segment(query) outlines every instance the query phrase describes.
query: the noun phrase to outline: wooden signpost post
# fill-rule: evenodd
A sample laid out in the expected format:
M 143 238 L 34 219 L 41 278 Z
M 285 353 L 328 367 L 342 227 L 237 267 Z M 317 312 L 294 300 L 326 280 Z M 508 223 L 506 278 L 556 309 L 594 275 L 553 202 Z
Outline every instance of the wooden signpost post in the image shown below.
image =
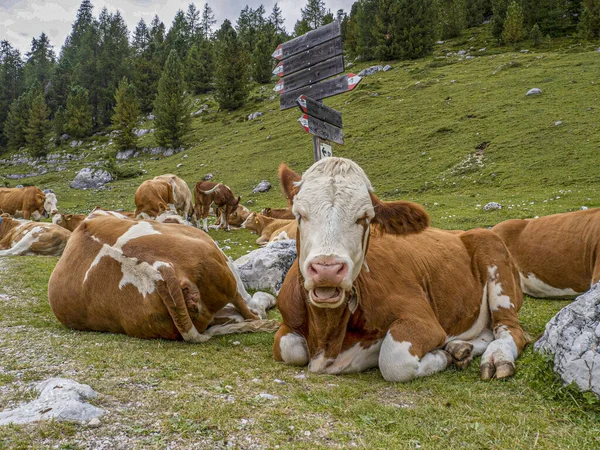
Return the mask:
M 272 56 L 280 61 L 273 72 L 274 75 L 281 77 L 274 89 L 280 96 L 280 110 L 285 110 L 298 105 L 304 114 L 299 120 L 303 128 L 312 135 L 315 161 L 332 155 L 331 147 L 325 140 L 343 145 L 343 137 L 341 113 L 322 104 L 322 99 L 350 91 L 356 87 L 362 78 L 357 75 L 351 74 L 330 78 L 344 72 L 343 49 L 340 23 L 335 21 L 278 46 Z

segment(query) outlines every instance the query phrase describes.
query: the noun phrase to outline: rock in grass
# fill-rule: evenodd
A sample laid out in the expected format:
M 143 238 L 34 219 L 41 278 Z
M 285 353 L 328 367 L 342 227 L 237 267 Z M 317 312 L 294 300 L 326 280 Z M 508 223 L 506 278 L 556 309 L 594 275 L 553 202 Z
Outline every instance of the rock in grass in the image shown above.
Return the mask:
M 534 347 L 536 351 L 554 355 L 554 370 L 558 373 L 565 384 L 575 382 L 582 391 L 591 391 L 600 397 L 600 283 L 597 283 L 592 289 L 578 297 L 575 301 L 564 308 L 546 325 L 546 329 L 542 338 L 535 343 Z
M 88 428 L 99 428 L 102 424 L 100 420 L 96 417 L 92 419 L 87 423 Z
M 206 181 L 210 180 L 214 178 L 214 175 L 211 173 L 209 173 L 204 176 L 204 180 Z
M 385 68 L 384 67 L 380 65 L 375 65 L 377 66 L 372 66 L 361 71 L 360 71 L 358 75 L 362 77 L 374 75 L 376 73 L 383 70 Z
M 23 424 L 42 420 L 75 421 L 84 423 L 104 414 L 104 410 L 89 404 L 85 400 L 97 398 L 97 394 L 89 385 L 81 384 L 69 379 L 57 378 L 52 378 L 36 384 L 35 389 L 41 394 L 38 398 L 15 409 L 0 412 L 0 425 L 15 424 Z
M 392 66 L 388 65 L 385 65 L 382 70 L 385 72 L 386 72 L 392 69 Z
M 99 169 L 83 168 L 79 172 L 76 176 L 70 187 L 74 189 L 83 189 L 98 188 L 108 183 L 113 179 L 110 173 L 104 170 Z
M 135 149 L 129 149 L 127 150 L 119 151 L 116 156 L 116 159 L 119 160 L 125 160 L 129 159 L 134 156 L 134 155 L 136 151 Z
M 266 180 L 262 180 L 258 185 L 254 187 L 253 192 L 254 193 L 258 193 L 267 192 L 269 191 L 271 187 L 271 183 Z
M 253 120 L 263 115 L 263 113 L 259 111 L 252 113 L 248 116 L 247 120 Z
M 531 88 L 526 94 L 526 96 L 537 95 L 538 95 L 542 94 L 542 90 L 538 88 Z
M 267 400 L 274 400 L 278 398 L 277 396 L 271 394 L 265 393 L 261 393 L 260 392 L 259 397 Z
M 496 202 L 489 202 L 484 206 L 484 210 L 489 211 L 494 210 L 498 210 L 502 209 L 502 205 Z
M 279 292 L 286 274 L 296 258 L 296 240 L 283 240 L 274 242 L 266 247 L 255 250 L 237 259 L 234 263 L 237 268 L 246 289 L 263 290 L 267 290 L 276 294 Z

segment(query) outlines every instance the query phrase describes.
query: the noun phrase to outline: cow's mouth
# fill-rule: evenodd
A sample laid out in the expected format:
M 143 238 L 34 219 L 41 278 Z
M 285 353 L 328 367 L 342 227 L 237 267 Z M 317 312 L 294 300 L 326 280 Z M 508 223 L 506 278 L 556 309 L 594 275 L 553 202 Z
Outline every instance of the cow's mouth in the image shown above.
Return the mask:
M 334 308 L 340 305 L 344 299 L 344 292 L 341 288 L 337 287 L 317 287 L 309 291 L 310 301 L 317 306 L 325 307 Z

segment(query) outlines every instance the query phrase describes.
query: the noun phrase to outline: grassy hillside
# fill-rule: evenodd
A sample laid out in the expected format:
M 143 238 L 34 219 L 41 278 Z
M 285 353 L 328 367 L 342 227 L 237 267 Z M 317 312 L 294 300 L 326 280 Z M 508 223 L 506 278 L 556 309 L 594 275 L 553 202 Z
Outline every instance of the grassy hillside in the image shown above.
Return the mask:
M 99 429 L 56 423 L 0 428 L 1 448 L 286 448 L 596 448 L 600 447 L 600 407 L 597 401 L 559 385 L 548 362 L 528 348 L 517 362 L 517 375 L 508 381 L 483 383 L 479 379 L 479 358 L 466 372 L 448 371 L 407 384 L 386 384 L 378 371 L 340 377 L 309 374 L 302 370 L 273 363 L 271 354 L 272 336 L 265 334 L 222 337 L 198 346 L 162 341 L 146 341 L 98 333 L 78 333 L 65 329 L 55 320 L 47 303 L 46 285 L 57 258 L 1 258 L 0 264 L 0 410 L 28 397 L 26 384 L 52 376 L 66 376 L 91 385 L 102 394 L 96 404 L 110 411 Z M 552 49 L 507 53 L 488 42 L 486 29 L 474 29 L 460 39 L 438 45 L 434 57 L 408 62 L 391 62 L 393 70 L 366 77 L 353 92 L 329 99 L 325 103 L 343 112 L 346 146 L 334 146 L 334 155 L 352 158 L 365 169 L 383 199 L 410 199 L 426 205 L 434 226 L 457 229 L 491 225 L 507 218 L 527 217 L 600 206 L 600 79 L 598 43 L 586 46 L 559 40 Z M 296 122 L 300 110 L 280 111 L 270 86 L 256 87 L 246 108 L 233 113 L 219 112 L 211 97 L 198 98 L 198 107 L 208 103 L 210 111 L 194 119 L 192 144 L 184 152 L 167 158 L 144 155 L 119 164 L 120 169 L 142 169 L 144 176 L 112 182 L 106 191 L 78 191 L 68 188 L 78 170 L 115 153 L 108 136 L 89 138 L 81 147 L 56 149 L 58 153 L 85 154 L 83 159 L 59 164 L 60 170 L 21 180 L 1 180 L 8 174 L 33 172 L 29 165 L 0 165 L 0 180 L 11 186 L 27 183 L 54 189 L 63 212 L 86 212 L 95 206 L 134 209 L 133 192 L 144 179 L 167 172 L 176 173 L 192 185 L 209 173 L 230 186 L 251 209 L 284 206 L 275 176 L 281 160 L 300 172 L 312 164 L 312 142 Z M 527 299 L 520 315 L 525 331 L 538 336 L 549 319 L 568 302 Z M 229 254 L 236 257 L 254 248 L 255 236 L 243 230 L 211 234 L 230 247 Z M 252 194 L 252 188 L 264 178 L 274 185 L 267 194 Z M 500 211 L 483 211 L 483 206 L 493 200 L 505 206 Z M 152 133 L 140 139 L 140 146 L 155 147 Z M 544 94 L 526 98 L 525 93 L 535 86 Z M 265 113 L 254 121 L 245 120 L 255 110 Z M 349 69 L 355 73 L 371 64 L 361 63 Z M 273 401 L 260 398 L 261 392 L 278 396 Z M 140 125 L 152 129 L 152 121 Z

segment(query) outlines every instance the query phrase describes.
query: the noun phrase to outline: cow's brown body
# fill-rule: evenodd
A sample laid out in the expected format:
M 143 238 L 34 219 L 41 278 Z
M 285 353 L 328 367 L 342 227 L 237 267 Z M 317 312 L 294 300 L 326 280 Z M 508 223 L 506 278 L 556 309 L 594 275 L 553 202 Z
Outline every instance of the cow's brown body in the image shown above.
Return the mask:
M 591 286 L 600 281 L 600 208 L 552 215 L 533 219 L 521 219 L 508 220 L 493 227 L 492 230 L 500 236 L 508 248 L 519 269 L 523 291 L 531 296 L 546 298 L 572 298 L 588 290 Z
M 278 209 L 274 208 L 264 208 L 261 212 L 262 216 L 270 217 L 278 219 L 286 219 L 291 220 L 295 219 L 294 215 L 291 208 L 282 208 Z
M 237 208 L 241 197 L 235 197 L 229 187 L 221 183 L 217 183 L 206 181 L 196 183 L 194 191 L 195 204 L 194 205 L 195 212 L 194 212 L 196 220 L 199 221 L 202 217 L 204 230 L 208 232 L 207 221 L 211 205 L 215 205 L 215 210 L 219 210 L 221 219 L 217 228 L 224 228 L 229 230 L 229 217 Z
M 42 190 L 34 186 L 28 186 L 21 188 L 0 188 L 0 210 L 12 216 L 20 216 L 27 220 L 31 219 L 36 211 L 39 215 L 36 220 L 38 220 L 45 213 L 44 206 L 46 195 Z
M 229 267 L 227 258 L 204 232 L 192 227 L 174 224 L 163 224 L 148 220 L 137 221 L 123 220 L 104 214 L 92 215 L 73 232 L 72 238 L 49 281 L 49 300 L 54 313 L 61 323 L 72 329 L 121 333 L 141 338 L 183 339 L 192 342 L 203 342 L 208 338 L 202 334 L 213 320 L 214 315 L 231 301 L 245 319 L 258 319 L 247 306 L 237 289 L 236 278 Z
M 296 235 L 296 228 L 295 221 L 286 219 L 276 219 L 271 217 L 267 217 L 261 214 L 251 213 L 243 224 L 243 227 L 259 235 L 259 238 L 257 238 L 256 243 L 260 245 L 265 245 L 269 242 L 279 237 L 282 232 L 286 233 L 287 238 L 291 239 L 295 239 Z
M 285 279 L 276 302 L 284 320 L 274 341 L 274 359 L 290 364 L 307 365 L 313 372 L 337 374 L 362 371 L 377 366 L 387 381 L 407 381 L 443 370 L 451 364 L 465 368 L 474 356 L 482 354 L 481 379 L 503 378 L 514 374 L 516 359 L 527 342 L 517 317 L 522 301 L 517 269 L 501 239 L 490 230 L 479 229 L 458 233 L 428 228 L 429 218 L 422 207 L 408 201 L 383 202 L 374 195 L 368 178 L 356 163 L 342 158 L 327 158 L 316 163 L 300 177 L 284 165 L 280 169 L 280 180 L 298 218 L 297 244 L 298 257 Z
M 173 191 L 173 202 L 174 210 L 186 220 L 191 220 L 193 211 L 192 193 L 185 181 L 173 174 L 164 174 L 166 175 L 161 175 L 154 178 L 155 181 L 165 181 L 171 184 Z
M 164 212 L 174 208 L 173 188 L 169 182 L 165 180 L 146 180 L 139 186 L 134 195 L 134 199 L 136 207 L 135 212 L 136 218 L 147 219 L 153 219 Z
M 20 221 L 12 219 L 5 214 L 0 219 L 0 256 L 42 255 L 51 256 L 57 256 L 61 255 L 70 237 L 71 232 L 61 227 L 54 224 L 25 221 Z

